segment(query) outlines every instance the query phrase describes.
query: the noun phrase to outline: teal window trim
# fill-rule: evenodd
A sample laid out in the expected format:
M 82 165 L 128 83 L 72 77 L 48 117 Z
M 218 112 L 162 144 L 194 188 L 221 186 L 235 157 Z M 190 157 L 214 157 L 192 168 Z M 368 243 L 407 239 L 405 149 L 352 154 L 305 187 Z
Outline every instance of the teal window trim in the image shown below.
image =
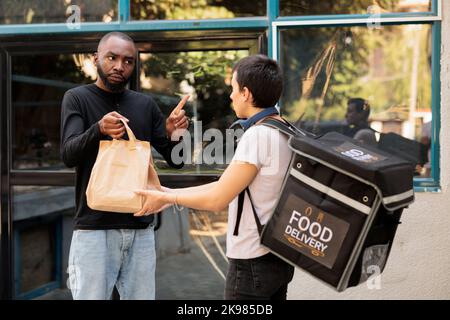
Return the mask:
M 278 18 L 279 14 L 279 0 L 267 0 L 267 7 L 268 25 L 272 27 L 272 22 L 276 20 Z M 273 58 L 274 50 L 272 46 L 269 44 L 272 44 L 273 40 L 273 28 L 269 27 L 267 32 L 268 34 L 268 56 L 272 58 Z
M 416 181 L 415 179 L 414 187 L 414 191 L 417 193 L 427 192 L 428 193 L 437 193 L 441 192 L 441 188 L 438 186 L 429 186 L 431 187 L 421 186 L 420 185 L 418 186 L 416 185 Z
M 279 16 L 279 5 L 278 7 L 276 13 L 277 21 L 302 20 L 312 20 L 325 19 L 360 18 L 362 17 L 367 19 L 371 14 L 338 14 L 316 15 L 288 16 Z M 384 13 L 379 16 L 382 18 L 397 18 L 420 17 L 436 16 L 441 18 L 442 6 L 442 0 L 431 0 L 431 11 L 418 12 L 390 13 Z M 280 1 L 273 0 L 276 1 L 278 6 Z M 268 6 L 268 15 L 270 12 Z
M 56 289 L 61 288 L 62 282 L 62 228 L 63 224 L 61 217 L 56 220 L 48 222 L 55 228 L 55 238 L 54 236 L 55 246 L 54 250 L 55 258 L 55 270 L 53 275 L 55 279 L 38 287 L 26 292 L 21 292 L 21 280 L 19 276 L 22 267 L 21 254 L 21 241 L 19 233 L 20 231 L 14 229 L 14 250 L 17 250 L 14 255 L 14 274 L 15 280 L 14 295 L 15 299 L 24 300 L 28 300 L 36 298 Z
M 118 0 L 118 16 L 119 22 L 126 22 L 130 20 L 130 0 Z
M 253 17 L 249 18 L 223 19 L 195 20 L 177 20 L 163 21 L 159 20 L 145 21 L 117 22 L 105 23 L 101 22 L 81 23 L 79 29 L 69 29 L 65 23 L 41 24 L 17 25 L 0 25 L 0 35 L 16 35 L 25 34 L 29 35 L 36 34 L 59 33 L 105 32 L 114 31 L 176 31 L 181 30 L 185 31 L 198 30 L 238 29 L 256 29 L 267 28 L 269 24 L 267 17 Z
M 267 16 L 263 17 L 240 18 L 230 19 L 182 20 L 156 20 L 130 21 L 130 0 L 118 0 L 118 20 L 110 23 L 96 22 L 81 23 L 79 29 L 69 29 L 65 23 L 41 24 L 36 24 L 0 25 L 0 35 L 40 34 L 53 33 L 101 32 L 106 32 L 118 30 L 125 31 L 163 31 L 186 30 L 206 30 L 229 29 L 267 28 L 275 22 L 279 23 L 297 21 L 302 21 L 306 24 L 323 24 L 324 20 L 365 20 L 369 19 L 371 16 L 367 14 L 359 15 L 331 15 L 309 16 L 291 16 L 279 17 L 279 0 L 267 0 Z M 394 20 L 399 19 L 423 21 L 430 20 L 441 20 L 441 1 L 437 0 L 432 0 L 432 12 L 404 13 L 396 13 L 382 14 L 380 17 L 381 21 Z M 270 44 L 274 42 L 273 28 L 268 28 L 268 43 Z M 272 46 L 269 44 L 269 56 L 273 57 Z
M 15 297 L 15 299 L 20 300 L 31 300 L 39 297 L 51 292 L 52 291 L 61 288 L 61 283 L 57 281 L 52 281 L 40 287 L 26 293 L 20 294 Z
M 339 20 L 343 19 L 347 20 L 352 19 L 362 19 L 366 20 L 372 18 L 372 15 L 368 14 L 337 14 L 333 15 L 295 16 L 283 16 L 276 19 L 277 22 L 282 21 L 309 21 L 332 20 Z M 437 13 L 431 12 L 412 12 L 410 13 L 388 13 L 380 14 L 378 18 L 382 20 L 395 19 L 401 19 L 405 20 L 434 18 L 441 19 L 441 18 Z
M 418 188 L 427 188 L 436 189 L 436 191 L 440 191 L 440 127 L 441 120 L 440 116 L 441 112 L 441 86 L 440 73 L 441 63 L 440 65 L 441 57 L 441 22 L 435 22 L 432 26 L 432 124 L 431 128 L 432 132 L 431 155 L 431 178 L 423 181 L 417 178 L 414 182 L 414 186 Z
M 195 20 L 171 20 L 163 21 L 159 20 L 147 21 L 133 21 L 121 25 L 121 30 L 130 31 L 169 31 L 186 30 L 190 31 L 195 30 L 207 30 L 230 29 L 252 29 L 267 28 L 269 24 L 267 17 L 251 17 L 249 18 L 221 19 Z
M 441 17 L 442 11 L 442 1 L 440 0 L 432 0 L 432 12 Z
M 69 29 L 65 23 L 37 24 L 6 25 L 0 25 L 0 36 L 17 35 L 32 35 L 54 33 L 70 33 L 87 32 L 91 32 L 112 31 L 120 29 L 120 24 L 116 22 L 112 23 L 92 22 L 88 23 L 82 23 L 79 29 Z

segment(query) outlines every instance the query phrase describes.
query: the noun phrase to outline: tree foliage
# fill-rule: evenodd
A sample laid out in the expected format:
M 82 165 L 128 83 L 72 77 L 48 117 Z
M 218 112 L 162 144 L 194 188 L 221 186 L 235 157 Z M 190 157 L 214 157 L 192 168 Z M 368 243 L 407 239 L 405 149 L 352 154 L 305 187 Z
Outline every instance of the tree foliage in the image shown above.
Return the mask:
M 303 120 L 316 121 L 344 120 L 348 98 L 361 97 L 369 100 L 372 107 L 372 116 L 387 119 L 400 118 L 404 120 L 408 118 L 411 100 L 416 100 L 415 109 L 431 110 L 431 51 L 430 47 L 431 31 L 430 25 L 393 25 L 376 28 L 368 28 L 367 26 L 287 29 L 281 33 L 282 63 L 287 85 L 282 98 L 282 109 L 290 120 L 296 121 L 303 115 Z M 335 48 L 332 55 L 322 56 L 331 47 Z M 327 66 L 332 63 L 332 72 L 327 72 Z M 418 68 L 418 72 L 413 74 L 414 66 Z M 413 53 L 418 45 L 418 54 Z M 398 112 L 389 114 L 393 109 Z M 313 89 L 305 90 L 305 86 Z M 311 78 L 311 73 L 316 75 Z

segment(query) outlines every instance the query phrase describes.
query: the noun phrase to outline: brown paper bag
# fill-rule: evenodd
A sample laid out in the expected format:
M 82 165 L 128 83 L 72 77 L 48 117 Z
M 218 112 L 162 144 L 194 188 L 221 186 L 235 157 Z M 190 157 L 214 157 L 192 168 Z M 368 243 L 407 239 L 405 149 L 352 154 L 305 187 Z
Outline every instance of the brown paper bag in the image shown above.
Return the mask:
M 143 197 L 133 192 L 138 189 L 145 189 L 149 187 L 155 188 L 160 190 L 161 186 L 152 162 L 150 143 L 146 141 L 137 141 L 135 136 L 125 121 L 122 120 L 125 126 L 129 140 L 104 140 L 100 141 L 99 150 L 96 160 L 92 170 L 86 193 L 88 206 L 92 209 L 103 211 L 127 213 L 134 213 L 140 210 L 143 204 Z

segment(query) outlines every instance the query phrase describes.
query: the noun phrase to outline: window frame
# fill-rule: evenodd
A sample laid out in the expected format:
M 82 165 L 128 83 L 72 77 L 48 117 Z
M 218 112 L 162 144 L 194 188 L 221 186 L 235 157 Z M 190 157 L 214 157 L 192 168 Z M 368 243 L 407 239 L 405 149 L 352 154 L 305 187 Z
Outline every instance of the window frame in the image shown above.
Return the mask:
M 442 2 L 439 0 L 432 0 L 432 12 L 412 13 L 381 14 L 377 21 L 382 25 L 430 24 L 432 29 L 431 39 L 432 43 L 432 51 L 431 55 L 432 61 L 431 71 L 432 75 L 431 90 L 432 101 L 431 146 L 431 172 L 430 177 L 424 178 L 414 178 L 414 190 L 417 192 L 440 192 L 440 144 L 439 140 L 440 126 L 440 110 L 441 106 L 440 87 L 441 89 L 440 76 L 441 40 Z M 272 58 L 278 61 L 281 54 L 280 50 L 280 31 L 292 28 L 336 27 L 357 26 L 366 25 L 371 17 L 368 15 L 330 15 L 322 16 L 299 16 L 279 17 L 274 19 L 271 23 L 271 41 L 269 44 L 269 53 Z M 274 9 L 278 13 L 279 8 Z
M 23 37 L 10 36 L 0 37 L 3 41 L 0 47 L 0 74 L 0 128 L 0 148 L 2 157 L 0 159 L 0 192 L 2 199 L 0 210 L 0 243 L 2 247 L 0 258 L 0 287 L 1 297 L 5 299 L 24 298 L 32 298 L 55 288 L 60 285 L 62 277 L 60 273 L 55 276 L 56 280 L 29 292 L 20 292 L 15 279 L 20 262 L 14 259 L 18 245 L 15 227 L 13 221 L 13 188 L 17 186 L 75 186 L 75 172 L 67 170 L 62 171 L 46 170 L 22 170 L 13 168 L 12 136 L 14 129 L 12 119 L 13 115 L 12 94 L 12 61 L 15 56 L 32 55 L 40 55 L 60 53 L 83 53 L 95 51 L 98 40 L 101 34 L 89 33 L 74 35 L 65 34 L 53 36 L 50 40 L 44 35 L 27 36 L 27 45 L 23 46 Z M 194 51 L 201 48 L 222 50 L 241 49 L 247 49 L 252 53 L 267 49 L 264 33 L 264 29 L 249 29 L 226 32 L 210 31 L 201 33 L 197 31 L 184 33 L 135 33 L 130 34 L 137 40 L 136 44 L 140 52 L 144 52 L 149 49 L 148 43 L 152 43 L 151 49 L 156 52 L 177 51 Z M 185 187 L 204 184 L 217 180 L 221 174 L 187 174 L 183 175 L 172 173 L 160 175 L 160 181 L 167 187 Z M 138 68 L 135 68 L 134 81 L 130 81 L 131 89 L 139 91 Z M 61 264 L 57 255 L 56 262 L 59 271 Z M 179 41 L 180 37 L 187 41 Z M 169 46 L 176 42 L 175 46 Z M 58 247 L 58 253 L 62 250 Z

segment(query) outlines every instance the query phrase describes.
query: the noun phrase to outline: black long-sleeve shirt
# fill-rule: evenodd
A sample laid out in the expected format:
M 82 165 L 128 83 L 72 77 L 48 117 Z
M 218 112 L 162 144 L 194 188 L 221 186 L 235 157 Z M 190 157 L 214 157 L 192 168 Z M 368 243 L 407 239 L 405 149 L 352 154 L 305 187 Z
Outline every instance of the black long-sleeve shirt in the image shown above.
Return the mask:
M 61 121 L 61 156 L 63 161 L 67 166 L 76 168 L 76 211 L 74 229 L 136 229 L 145 228 L 153 221 L 153 216 L 141 217 L 135 217 L 131 214 L 107 212 L 93 210 L 88 207 L 85 193 L 93 166 L 97 156 L 100 140 L 112 139 L 101 134 L 98 122 L 105 114 L 114 111 L 118 112 L 129 119 L 129 125 L 138 140 L 148 141 L 166 160 L 173 167 L 182 167 L 173 164 L 171 160 L 171 151 L 174 145 L 166 136 L 165 125 L 165 120 L 159 108 L 151 97 L 131 90 L 126 90 L 121 93 L 110 93 L 101 89 L 93 83 L 71 89 L 65 93 L 62 104 Z

